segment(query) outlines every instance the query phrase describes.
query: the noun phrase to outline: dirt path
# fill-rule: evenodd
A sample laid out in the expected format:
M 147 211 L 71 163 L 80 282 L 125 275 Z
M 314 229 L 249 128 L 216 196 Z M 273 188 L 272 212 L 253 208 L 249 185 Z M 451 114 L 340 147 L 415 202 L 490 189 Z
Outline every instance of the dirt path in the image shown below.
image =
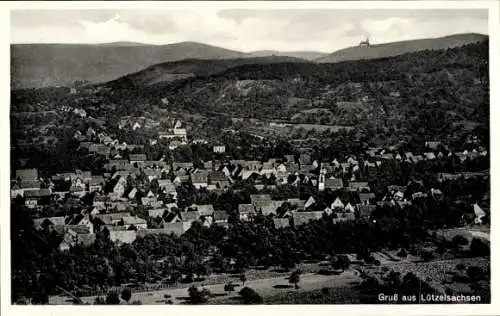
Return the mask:
M 253 280 L 245 283 L 245 286 L 251 287 L 263 297 L 270 296 L 289 291 L 309 291 L 326 287 L 334 287 L 350 285 L 352 283 L 360 282 L 361 278 L 356 271 L 349 270 L 339 275 L 326 276 L 309 273 L 301 275 L 301 279 L 299 285 L 301 289 L 295 290 L 292 284 L 290 288 L 286 288 L 289 284 L 285 276 Z M 165 304 L 164 294 L 168 294 L 172 297 L 168 298 L 175 304 L 182 304 L 188 297 L 188 287 L 184 288 L 168 289 L 151 292 L 143 292 L 133 293 L 130 301 L 139 300 L 145 305 L 152 305 Z M 217 296 L 210 299 L 212 303 L 219 301 L 225 301 L 233 297 L 238 297 L 238 291 L 242 288 L 241 284 L 231 293 L 224 292 L 224 283 L 204 286 L 204 287 Z M 70 304 L 65 297 L 51 297 L 48 304 Z M 86 303 L 93 304 L 96 297 L 83 297 L 82 300 Z

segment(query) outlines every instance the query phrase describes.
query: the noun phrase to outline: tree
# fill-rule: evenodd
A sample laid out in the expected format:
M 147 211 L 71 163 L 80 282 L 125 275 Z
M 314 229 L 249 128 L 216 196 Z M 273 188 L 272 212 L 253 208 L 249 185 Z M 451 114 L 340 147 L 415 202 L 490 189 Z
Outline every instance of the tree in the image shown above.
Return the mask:
M 475 266 L 471 266 L 467 268 L 467 275 L 469 276 L 470 280 L 474 282 L 482 279 L 485 277 L 484 272 L 480 267 Z
M 130 300 L 132 295 L 131 290 L 128 288 L 126 288 L 122 290 L 121 294 L 121 298 L 128 303 L 129 303 Z
M 469 242 L 468 239 L 461 235 L 457 235 L 453 237 L 450 243 L 451 249 L 456 252 L 460 251 L 462 245 L 463 246 L 468 245 Z
M 489 256 L 490 254 L 490 246 L 483 240 L 479 238 L 473 238 L 470 245 L 470 252 L 472 256 Z
M 254 290 L 248 287 L 245 287 L 241 290 L 240 290 L 239 294 L 242 298 L 244 304 L 262 304 L 263 300 L 261 296 Z
M 292 272 L 289 278 L 289 283 L 294 284 L 296 290 L 297 289 L 299 288 L 298 284 L 300 281 L 300 276 L 298 272 L 297 271 L 293 271 L 295 272 Z
M 337 256 L 335 261 L 334 266 L 337 269 L 341 269 L 343 273 L 346 269 L 348 269 L 350 265 L 350 261 L 348 257 L 345 255 L 341 255 Z
M 106 302 L 105 298 L 101 297 L 96 297 L 95 302 L 94 300 L 94 305 L 105 305 L 106 303 Z
M 230 281 L 224 285 L 224 291 L 230 292 L 234 291 L 235 285 Z
M 207 302 L 209 297 L 210 293 L 207 289 L 204 289 L 200 291 L 196 286 L 192 285 L 188 290 L 188 292 L 191 304 L 199 304 Z
M 243 288 L 245 285 L 246 280 L 247 282 L 247 278 L 245 274 L 246 273 L 242 273 L 239 278 L 239 279 L 242 283 Z
M 106 304 L 109 305 L 116 305 L 120 304 L 120 300 L 119 296 L 117 292 L 113 291 L 114 292 L 109 292 L 106 297 Z

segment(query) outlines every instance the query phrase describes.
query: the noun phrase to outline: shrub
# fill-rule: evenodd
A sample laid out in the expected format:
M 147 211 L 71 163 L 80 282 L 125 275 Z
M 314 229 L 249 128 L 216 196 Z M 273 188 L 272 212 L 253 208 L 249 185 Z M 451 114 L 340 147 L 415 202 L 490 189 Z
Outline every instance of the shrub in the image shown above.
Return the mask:
M 462 263 L 460 263 L 456 265 L 456 269 L 461 271 L 462 270 L 466 269 L 465 268 L 465 265 Z
M 128 288 L 124 288 L 126 289 L 123 289 L 121 293 L 121 297 L 124 301 L 129 302 L 129 301 L 131 298 L 132 294 L 130 289 Z
M 203 289 L 201 292 L 196 286 L 192 285 L 188 290 L 189 297 L 192 304 L 198 304 L 202 303 L 207 302 L 210 295 L 210 293 L 207 289 Z
M 244 304 L 262 304 L 263 300 L 261 296 L 254 290 L 248 287 L 244 287 L 241 291 L 240 289 L 239 295 L 242 297 Z
M 116 305 L 120 304 L 120 299 L 118 293 L 113 291 L 114 292 L 109 292 L 106 297 L 106 304 L 109 305 Z

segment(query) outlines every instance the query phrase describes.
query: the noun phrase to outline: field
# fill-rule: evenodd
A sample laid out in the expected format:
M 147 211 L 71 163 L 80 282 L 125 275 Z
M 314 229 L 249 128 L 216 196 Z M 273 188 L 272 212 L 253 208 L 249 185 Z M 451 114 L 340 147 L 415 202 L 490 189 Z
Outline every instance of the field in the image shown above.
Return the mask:
M 489 227 L 485 227 L 477 226 L 479 227 L 467 228 L 460 228 L 444 229 L 433 231 L 431 232 L 436 232 L 436 236 L 442 237 L 450 241 L 454 236 L 460 235 L 466 238 L 470 241 L 475 237 L 484 239 L 490 241 L 490 231 Z
M 337 132 L 342 129 L 351 130 L 354 128 L 351 126 L 331 125 L 311 124 L 292 124 L 289 126 L 292 126 L 297 129 L 302 128 L 307 131 L 311 130 L 315 130 L 319 132 L 327 131 L 336 132 Z
M 478 293 L 472 288 L 478 284 L 466 280 L 466 272 L 468 268 L 473 266 L 478 267 L 489 274 L 490 268 L 490 258 L 459 258 L 450 260 L 438 260 L 430 262 L 412 263 L 408 262 L 391 265 L 391 269 L 404 275 L 409 272 L 412 272 L 420 278 L 428 283 L 437 290 L 443 293 L 447 291 L 456 294 Z M 490 283 L 488 276 L 486 281 L 480 281 L 480 285 L 484 288 L 489 289 Z M 462 272 L 457 267 L 459 264 L 463 265 Z
M 300 283 L 300 289 L 296 290 L 289 284 L 287 279 L 291 272 L 251 270 L 247 271 L 246 275 L 248 280 L 244 285 L 251 287 L 270 302 L 282 297 L 290 297 L 295 293 L 300 293 L 307 296 L 306 292 L 323 289 L 323 287 L 336 288 L 340 288 L 344 291 L 349 291 L 353 284 L 359 283 L 362 280 L 357 271 L 346 271 L 339 275 L 321 275 L 311 272 L 319 269 L 319 265 L 315 264 L 305 264 L 298 267 L 303 272 Z M 237 275 L 226 275 L 219 274 L 210 276 L 206 281 L 196 284 L 209 290 L 214 296 L 210 299 L 209 304 L 239 304 L 237 292 L 243 287 Z M 165 294 L 168 294 L 173 304 L 181 304 L 185 303 L 188 297 L 188 287 L 191 285 L 184 284 L 177 288 L 170 288 L 154 291 L 133 293 L 131 301 L 138 300 L 147 305 L 165 304 Z M 49 299 L 49 304 L 56 305 L 67 304 L 71 304 L 71 300 L 67 297 L 61 296 L 54 296 Z M 230 293 L 224 291 L 224 285 L 229 281 L 239 285 L 234 292 Z M 97 296 L 81 297 L 85 303 L 92 304 Z M 342 303 L 342 296 L 337 296 L 334 302 Z

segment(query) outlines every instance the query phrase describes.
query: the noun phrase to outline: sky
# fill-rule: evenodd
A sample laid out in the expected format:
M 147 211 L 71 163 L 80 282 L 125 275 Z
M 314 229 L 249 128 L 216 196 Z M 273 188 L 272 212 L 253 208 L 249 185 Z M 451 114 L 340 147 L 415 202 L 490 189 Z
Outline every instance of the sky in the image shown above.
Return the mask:
M 444 36 L 454 34 L 470 32 L 488 34 L 488 10 L 413 9 L 409 10 L 352 10 L 330 9 L 315 10 L 297 9 L 286 10 L 280 9 L 255 10 L 249 9 L 228 9 L 218 10 L 205 7 L 202 9 L 162 10 L 21 10 L 11 11 L 11 43 L 105 43 L 121 41 L 139 42 L 149 44 L 167 44 L 185 41 L 194 41 L 246 52 L 261 50 L 298 51 L 306 50 L 311 51 L 330 52 L 357 44 L 367 36 L 372 44 L 404 40 Z

